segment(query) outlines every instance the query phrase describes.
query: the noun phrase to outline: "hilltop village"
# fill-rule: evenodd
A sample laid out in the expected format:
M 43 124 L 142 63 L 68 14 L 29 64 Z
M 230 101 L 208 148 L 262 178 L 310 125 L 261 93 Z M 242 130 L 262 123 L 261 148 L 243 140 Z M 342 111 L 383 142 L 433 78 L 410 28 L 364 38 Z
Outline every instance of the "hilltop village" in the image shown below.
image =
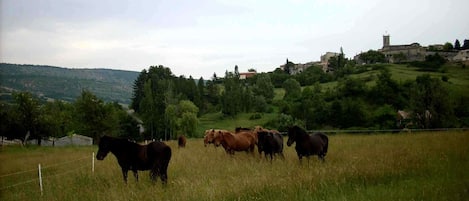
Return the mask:
M 427 47 L 422 46 L 417 42 L 409 44 L 395 45 L 391 45 L 390 39 L 390 35 L 383 35 L 383 41 L 382 48 L 377 50 L 369 50 L 372 52 L 376 52 L 384 57 L 384 62 L 393 63 L 400 63 L 418 61 L 424 61 L 427 56 L 437 54 L 447 60 L 453 62 L 465 62 L 469 61 L 469 40 L 464 40 L 464 44 L 462 46 L 457 39 L 454 45 L 450 43 L 430 45 Z M 320 66 L 324 72 L 329 72 L 334 71 L 334 65 L 331 65 L 330 61 L 332 57 L 337 57 L 342 54 L 338 52 L 327 52 L 320 56 L 320 61 L 313 61 L 302 64 L 301 63 L 295 64 L 288 69 L 289 74 L 297 74 L 312 66 Z M 363 59 L 363 52 L 353 57 L 353 60 L 358 64 L 365 64 L 368 62 Z M 243 76 L 248 77 L 254 73 L 250 72 L 248 73 L 243 73 Z M 286 63 L 278 68 L 285 70 Z M 288 58 L 287 63 L 289 63 Z

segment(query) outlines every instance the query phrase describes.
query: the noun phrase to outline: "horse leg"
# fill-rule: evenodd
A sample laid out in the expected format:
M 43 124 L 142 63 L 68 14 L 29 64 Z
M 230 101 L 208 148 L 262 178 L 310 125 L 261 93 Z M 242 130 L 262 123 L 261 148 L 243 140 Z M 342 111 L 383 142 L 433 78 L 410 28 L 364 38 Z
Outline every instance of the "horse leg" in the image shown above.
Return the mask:
M 138 183 L 138 171 L 136 170 L 132 170 L 135 178 Z
M 154 167 L 150 172 L 150 178 L 152 182 L 155 182 L 157 178 L 158 175 L 157 170 L 156 171 Z
M 122 168 L 122 172 L 124 181 L 127 185 L 128 170 L 129 169 Z
M 320 161 L 325 162 L 325 155 L 322 153 L 318 155 L 319 160 L 322 160 Z
M 279 152 L 279 154 L 283 160 L 285 160 L 285 156 L 284 156 L 283 152 Z
M 169 162 L 169 161 L 162 160 L 164 161 L 160 161 L 158 168 L 158 172 L 161 180 L 162 180 L 163 185 L 166 185 L 167 183 L 168 177 L 167 173 L 167 169 Z
M 299 161 L 300 165 L 302 164 L 302 160 L 303 156 L 300 154 L 298 154 Z

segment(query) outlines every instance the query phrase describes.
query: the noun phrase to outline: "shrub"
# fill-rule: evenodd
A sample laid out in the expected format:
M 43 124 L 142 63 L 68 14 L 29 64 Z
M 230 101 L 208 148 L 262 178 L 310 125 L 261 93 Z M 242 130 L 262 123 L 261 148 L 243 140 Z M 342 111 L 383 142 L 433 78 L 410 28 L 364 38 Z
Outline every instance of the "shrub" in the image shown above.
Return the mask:
M 256 114 L 252 114 L 249 118 L 250 120 L 254 120 L 261 119 L 262 118 L 262 114 L 258 113 L 254 113 Z

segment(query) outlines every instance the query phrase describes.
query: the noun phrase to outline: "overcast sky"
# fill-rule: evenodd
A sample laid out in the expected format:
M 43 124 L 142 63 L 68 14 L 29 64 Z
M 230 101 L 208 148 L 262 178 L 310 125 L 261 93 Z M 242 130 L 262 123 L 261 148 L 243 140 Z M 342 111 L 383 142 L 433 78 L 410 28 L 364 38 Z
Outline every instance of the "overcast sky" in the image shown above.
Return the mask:
M 241 73 L 253 67 L 259 72 L 271 71 L 285 63 L 287 58 L 295 63 L 302 63 L 319 60 L 320 56 L 326 52 L 339 52 L 342 47 L 346 57 L 352 57 L 361 52 L 382 47 L 382 35 L 388 33 L 391 37 L 391 44 L 408 44 L 417 42 L 424 46 L 449 42 L 454 43 L 457 38 L 461 43 L 469 37 L 469 0 L 358 0 L 354 1 L 334 0 L 247 1 L 243 0 L 195 0 L 191 1 L 173 0 L 124 1 L 118 0 L 0 0 L 0 43 L 0 62 L 23 64 L 49 65 L 72 68 L 104 68 L 140 71 L 154 65 L 163 65 L 170 68 L 175 76 L 182 76 L 208 79 L 215 73 L 221 78 L 227 70 L 232 72 L 237 64 Z

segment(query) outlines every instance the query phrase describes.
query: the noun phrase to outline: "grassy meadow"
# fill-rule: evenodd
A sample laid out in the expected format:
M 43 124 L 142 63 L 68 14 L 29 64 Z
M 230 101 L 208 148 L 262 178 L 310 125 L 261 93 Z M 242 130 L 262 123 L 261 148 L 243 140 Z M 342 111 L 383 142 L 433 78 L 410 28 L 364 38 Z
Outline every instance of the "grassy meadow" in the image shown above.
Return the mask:
M 148 172 L 140 172 L 140 181 L 136 183 L 133 174 L 129 174 L 129 184 L 124 184 L 119 167 L 114 156 L 110 154 L 104 161 L 96 161 L 95 172 L 91 174 L 91 153 L 97 151 L 97 147 L 68 147 L 64 148 L 36 147 L 25 148 L 13 146 L 0 147 L 0 200 L 163 200 L 466 200 L 469 195 L 469 131 L 452 131 L 444 132 L 412 133 L 369 135 L 354 135 L 344 134 L 330 135 L 329 151 L 324 164 L 314 157 L 300 165 L 293 147 L 284 147 L 285 160 L 276 159 L 271 163 L 257 154 L 237 153 L 233 156 L 226 155 L 222 148 L 204 147 L 201 139 L 190 139 L 186 148 L 178 149 L 175 140 L 167 143 L 172 147 L 173 155 L 169 167 L 169 181 L 167 186 L 163 186 L 160 181 L 156 185 L 150 182 Z M 39 162 L 43 166 L 44 192 L 41 197 L 37 180 L 16 186 L 5 188 L 14 184 L 37 178 L 37 166 Z M 23 174 L 9 175 L 9 174 L 23 171 Z

